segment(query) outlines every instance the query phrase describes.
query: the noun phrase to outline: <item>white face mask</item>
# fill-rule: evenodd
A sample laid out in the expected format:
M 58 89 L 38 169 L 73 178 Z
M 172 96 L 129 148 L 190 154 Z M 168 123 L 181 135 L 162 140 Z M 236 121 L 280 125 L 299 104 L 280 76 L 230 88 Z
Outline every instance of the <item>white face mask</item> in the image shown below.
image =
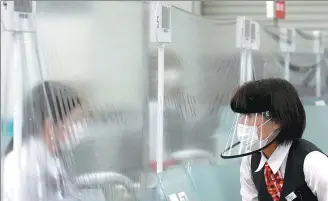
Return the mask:
M 258 138 L 257 133 L 257 127 L 255 126 L 251 126 L 242 124 L 238 124 L 237 129 L 237 134 L 238 140 L 242 143 L 249 143 L 253 140 L 250 139 L 254 138 L 254 136 L 255 134 L 257 139 Z
M 251 126 L 242 124 L 238 124 L 237 129 L 237 136 L 239 141 L 248 149 L 252 149 L 252 146 L 258 144 L 256 143 L 266 144 L 268 139 L 260 140 L 258 137 L 257 130 L 259 129 L 255 126 Z

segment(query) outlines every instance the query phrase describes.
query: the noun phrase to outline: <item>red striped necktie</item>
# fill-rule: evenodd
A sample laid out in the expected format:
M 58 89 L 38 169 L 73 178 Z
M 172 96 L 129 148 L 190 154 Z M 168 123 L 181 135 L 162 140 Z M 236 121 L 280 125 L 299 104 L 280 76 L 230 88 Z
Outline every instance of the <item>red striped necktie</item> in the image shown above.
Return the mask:
M 274 201 L 279 201 L 280 199 L 280 195 L 284 180 L 279 170 L 275 175 L 273 172 L 267 162 L 266 162 L 264 166 L 264 176 L 268 192 L 271 196 L 273 200 Z

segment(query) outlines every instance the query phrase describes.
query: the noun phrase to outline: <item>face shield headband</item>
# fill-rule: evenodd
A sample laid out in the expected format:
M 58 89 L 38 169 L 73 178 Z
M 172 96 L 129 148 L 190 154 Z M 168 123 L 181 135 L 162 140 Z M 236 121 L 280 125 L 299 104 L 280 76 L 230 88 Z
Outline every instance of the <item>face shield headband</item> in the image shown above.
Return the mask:
M 221 157 L 225 159 L 234 158 L 245 156 L 260 151 L 264 149 L 273 143 L 277 136 L 279 131 L 277 124 L 273 121 L 271 117 L 270 112 L 264 112 L 260 113 L 242 114 L 237 113 L 231 128 L 227 142 L 223 152 L 221 153 Z

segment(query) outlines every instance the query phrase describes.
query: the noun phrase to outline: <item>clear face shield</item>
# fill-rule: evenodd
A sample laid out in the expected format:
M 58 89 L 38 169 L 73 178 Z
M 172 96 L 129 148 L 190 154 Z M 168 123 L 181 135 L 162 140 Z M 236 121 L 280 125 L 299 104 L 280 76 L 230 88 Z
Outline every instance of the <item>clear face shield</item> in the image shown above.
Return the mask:
M 261 113 L 241 114 L 237 113 L 230 131 L 229 137 L 223 152 L 222 151 L 221 157 L 226 159 L 231 158 L 235 158 L 240 157 L 251 154 L 258 151 L 262 150 L 271 144 L 276 138 L 279 132 L 279 126 L 273 121 L 269 112 L 263 112 Z

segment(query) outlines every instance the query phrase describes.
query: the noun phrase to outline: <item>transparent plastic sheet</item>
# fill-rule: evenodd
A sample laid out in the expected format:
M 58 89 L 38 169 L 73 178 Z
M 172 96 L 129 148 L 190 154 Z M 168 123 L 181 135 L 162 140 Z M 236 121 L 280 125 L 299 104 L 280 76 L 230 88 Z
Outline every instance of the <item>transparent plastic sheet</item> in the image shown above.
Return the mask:
M 325 54 L 321 54 L 319 61 L 318 56 L 314 52 L 315 47 L 314 42 L 316 39 L 311 32 L 306 32 L 296 29 L 294 38 L 295 42 L 294 51 L 288 52 L 282 51 L 281 46 L 281 40 L 283 41 L 285 36 L 282 30 L 283 29 L 261 25 L 261 46 L 259 51 L 254 53 L 254 57 L 260 58 L 261 62 L 254 62 L 256 79 L 275 77 L 284 78 L 288 79 L 296 88 L 302 98 L 306 99 L 310 98 L 312 99 L 316 97 L 316 70 L 319 65 L 321 68 L 321 95 L 325 95 L 327 92 L 327 64 Z M 290 63 L 285 68 L 285 62 Z M 289 72 L 289 76 L 285 76 L 288 74 Z
M 212 163 L 216 163 L 219 158 L 221 148 L 217 147 L 217 140 L 216 129 L 220 126 L 226 126 L 220 124 L 219 119 L 220 111 L 229 104 L 229 97 L 233 90 L 237 87 L 239 82 L 240 54 L 240 50 L 236 48 L 236 21 L 221 23 L 215 20 L 200 17 L 173 7 L 172 10 L 172 42 L 165 47 L 164 62 L 165 60 L 164 85 L 165 94 L 164 107 L 164 162 L 177 164 L 200 159 L 203 160 L 208 160 Z M 152 59 L 150 65 L 153 77 L 157 76 L 157 64 L 156 45 L 150 45 Z M 156 100 L 157 88 L 157 79 L 150 86 L 150 93 L 154 100 Z M 155 155 L 149 157 L 154 159 Z
M 197 186 L 193 181 L 192 175 L 190 173 L 187 167 L 191 167 L 189 166 L 177 166 L 176 168 L 170 169 L 163 172 L 157 174 L 157 180 L 158 184 L 160 187 L 159 192 L 161 193 L 160 200 L 172 200 L 170 201 L 179 200 L 186 200 L 184 201 L 191 200 L 200 200 L 200 196 L 198 190 L 197 191 Z
M 144 45 L 143 12 L 143 4 L 136 2 L 36 2 L 37 13 L 35 18 L 29 20 L 37 27 L 36 32 L 24 33 L 24 38 L 14 39 L 22 45 L 15 51 L 21 50 L 24 45 L 28 54 L 12 58 L 13 55 L 6 55 L 14 60 L 26 59 L 26 63 L 16 63 L 13 68 L 8 65 L 6 68 L 12 76 L 6 81 L 5 90 L 7 100 L 1 102 L 1 107 L 5 109 L 7 116 L 14 119 L 14 140 L 17 140 L 17 132 L 21 131 L 21 145 L 14 143 L 14 152 L 9 150 L 5 157 L 4 180 L 5 200 L 25 201 L 72 200 L 100 201 L 105 200 L 136 200 L 140 184 L 140 176 L 143 171 L 143 138 L 143 110 L 146 100 L 146 84 L 147 70 L 145 66 L 146 50 Z M 14 105 L 17 100 L 21 100 L 21 110 Z M 21 124 L 14 114 L 19 110 Z M 117 15 L 122 16 L 121 23 L 117 23 Z M 20 84 L 20 71 L 25 76 Z M 19 189 L 18 197 L 9 198 L 16 194 Z M 22 179 L 19 185 L 18 178 Z
M 48 178 L 30 172 L 37 169 L 42 173 L 44 170 L 44 161 L 48 159 L 47 155 L 43 151 L 43 147 L 38 147 L 37 142 L 44 127 L 34 124 L 34 123 L 40 120 L 40 113 L 45 105 L 34 104 L 34 97 L 30 94 L 33 87 L 38 83 L 42 82 L 42 78 L 40 66 L 38 66 L 37 60 L 31 56 L 37 52 L 33 51 L 33 45 L 31 42 L 32 35 L 36 32 L 34 28 L 30 26 L 30 14 L 25 15 L 12 12 L 13 6 L 8 2 L 7 9 L 3 9 L 1 21 L 5 37 L 8 42 L 5 47 L 4 54 L 5 61 L 1 66 L 1 71 L 5 73 L 1 80 L 4 85 L 1 106 L 1 118 L 13 118 L 13 137 L 7 145 L 2 158 L 3 163 L 2 188 L 2 200 L 23 200 L 27 197 L 38 200 L 37 191 L 31 191 L 29 187 L 30 176 L 34 175 L 34 182 L 40 180 L 40 185 L 44 184 Z M 46 191 L 42 191 L 40 186 L 40 192 L 45 193 L 49 193 Z M 49 127 L 48 132 L 53 132 Z M 42 90 L 42 84 L 38 89 Z M 39 161 L 39 157 L 44 159 Z
M 260 79 L 273 77 L 278 78 L 284 78 L 284 69 L 283 64 L 281 65 L 277 59 L 278 56 L 280 56 L 279 52 L 280 48 L 279 44 L 281 35 L 279 28 L 271 26 L 267 26 L 260 24 L 260 47 L 258 51 L 254 51 L 253 56 L 253 70 L 255 75 L 255 79 Z
M 176 195 L 181 200 L 200 200 L 197 184 L 193 182 L 193 176 L 187 168 L 197 163 L 212 165 L 219 163 L 221 152 L 228 137 L 228 132 L 217 132 L 219 127 L 231 127 L 219 121 L 227 112 L 230 95 L 239 84 L 240 50 L 236 48 L 236 21 L 222 23 L 216 20 L 197 16 L 172 6 L 171 21 L 172 41 L 165 45 L 164 54 L 164 125 L 163 148 L 163 172 L 157 170 L 156 143 L 156 124 L 158 97 L 158 62 L 157 49 L 159 44 L 150 43 L 149 47 L 150 51 L 150 78 L 149 91 L 151 103 L 149 122 L 150 126 L 149 139 L 149 159 L 154 162 L 152 171 L 158 174 L 148 174 L 148 192 L 146 197 L 150 200 L 157 199 L 161 200 L 166 199 L 174 200 Z

